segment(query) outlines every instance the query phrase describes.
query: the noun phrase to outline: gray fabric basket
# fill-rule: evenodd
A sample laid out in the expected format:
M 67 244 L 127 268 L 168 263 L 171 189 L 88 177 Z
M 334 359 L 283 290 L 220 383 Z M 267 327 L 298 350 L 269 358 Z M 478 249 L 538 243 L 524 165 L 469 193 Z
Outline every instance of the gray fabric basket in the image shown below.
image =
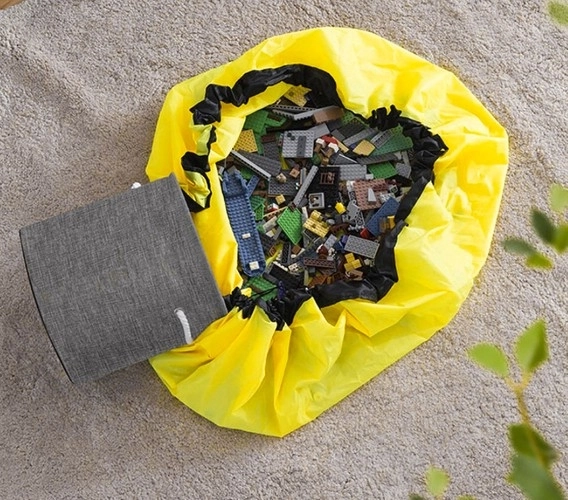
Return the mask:
M 225 315 L 227 310 L 209 267 L 180 188 L 173 175 L 141 187 L 26 227 L 19 232 L 31 286 L 48 335 L 70 379 L 74 382 L 90 381 L 170 349 L 190 342 L 213 321 Z

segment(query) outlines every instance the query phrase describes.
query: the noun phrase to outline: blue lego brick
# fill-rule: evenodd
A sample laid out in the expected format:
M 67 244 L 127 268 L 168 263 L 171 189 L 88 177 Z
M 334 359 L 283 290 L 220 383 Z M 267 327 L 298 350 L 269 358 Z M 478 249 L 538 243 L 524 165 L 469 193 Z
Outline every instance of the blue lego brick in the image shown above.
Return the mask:
M 386 217 L 390 216 L 395 215 L 397 211 L 399 206 L 399 202 L 394 198 L 389 198 L 373 215 L 369 220 L 366 227 L 374 236 L 378 236 L 380 233 L 380 219 Z
M 259 180 L 260 180 L 258 176 L 254 175 L 249 180 L 246 184 L 247 196 L 250 198 L 255 189 L 258 184 Z
M 351 235 L 347 239 L 344 248 L 346 252 L 350 252 L 358 255 L 373 259 L 378 251 L 379 245 L 376 241 L 368 240 Z
M 238 245 L 238 254 L 243 273 L 252 277 L 261 275 L 264 271 L 266 267 L 263 250 L 258 231 L 256 230 L 255 217 L 247 192 L 247 187 L 244 180 L 238 171 L 231 172 L 224 172 L 223 176 L 222 189 L 224 196 L 229 220 L 233 233 Z

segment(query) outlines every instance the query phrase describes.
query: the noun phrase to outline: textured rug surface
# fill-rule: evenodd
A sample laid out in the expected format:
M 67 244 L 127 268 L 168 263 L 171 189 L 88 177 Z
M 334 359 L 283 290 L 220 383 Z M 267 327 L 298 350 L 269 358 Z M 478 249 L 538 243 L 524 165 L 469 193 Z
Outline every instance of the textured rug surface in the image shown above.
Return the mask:
M 568 183 L 568 91 L 568 31 L 550 22 L 543 2 L 444 0 L 323 1 L 227 2 L 73 0 L 66 2 L 28 0 L 0 13 L 0 356 L 0 497 L 8 499 L 79 498 L 408 498 L 409 493 L 424 491 L 423 474 L 430 464 L 442 466 L 451 474 L 450 497 L 467 493 L 488 499 L 521 498 L 504 480 L 509 470 L 508 425 L 518 420 L 514 398 L 500 381 L 469 363 L 465 353 L 469 347 L 486 340 L 509 348 L 519 332 L 538 317 L 548 318 L 551 359 L 536 376 L 528 392 L 528 406 L 536 424 L 558 449 L 568 453 L 567 258 L 558 260 L 555 269 L 547 274 L 526 270 L 517 259 L 503 251 L 500 242 L 509 235 L 530 236 L 528 214 L 531 206 L 544 207 L 551 182 Z M 68 380 L 42 326 L 27 279 L 18 236 L 20 227 L 128 189 L 133 181 L 142 181 L 158 114 L 167 90 L 178 82 L 233 59 L 268 36 L 323 25 L 361 28 L 382 36 L 444 68 L 453 71 L 509 131 L 511 152 L 510 167 L 492 250 L 469 298 L 453 321 L 429 341 L 310 424 L 281 440 L 218 428 L 177 402 L 145 362 L 89 384 L 74 386 Z M 555 469 L 559 478 L 568 485 L 568 458 L 564 455 Z

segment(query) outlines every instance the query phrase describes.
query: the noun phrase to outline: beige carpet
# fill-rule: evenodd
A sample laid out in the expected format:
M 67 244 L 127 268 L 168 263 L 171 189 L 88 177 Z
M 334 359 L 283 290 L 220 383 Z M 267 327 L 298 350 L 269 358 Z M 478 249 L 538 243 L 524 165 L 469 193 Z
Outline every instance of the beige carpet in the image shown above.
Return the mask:
M 493 341 L 507 347 L 524 327 L 541 315 L 548 318 L 552 359 L 533 381 L 528 402 L 535 421 L 556 447 L 568 453 L 567 258 L 550 275 L 528 271 L 498 244 L 507 235 L 529 235 L 527 216 L 530 205 L 544 206 L 548 187 L 554 180 L 568 184 L 568 32 L 549 22 L 543 1 L 431 0 L 276 1 L 272 2 L 151 0 L 49 1 L 29 0 L 0 13 L 0 343 L 0 499 L 230 498 L 397 499 L 423 489 L 422 475 L 430 463 L 444 466 L 452 476 L 450 497 L 466 492 L 485 499 L 509 499 L 521 496 L 503 480 L 508 470 L 507 426 L 517 419 L 514 399 L 502 384 L 467 361 L 465 351 L 479 341 Z M 443 67 L 454 71 L 509 131 L 511 142 L 510 169 L 492 251 L 473 291 L 454 321 L 435 337 L 309 425 L 280 440 L 216 427 L 173 399 L 146 362 L 91 384 L 74 387 L 66 378 L 40 321 L 26 277 L 18 237 L 19 227 L 127 189 L 132 182 L 143 180 L 157 116 L 167 90 L 179 81 L 230 60 L 268 36 L 318 25 L 357 27 L 377 33 Z M 564 484 L 568 484 L 568 459 L 566 454 L 555 470 Z

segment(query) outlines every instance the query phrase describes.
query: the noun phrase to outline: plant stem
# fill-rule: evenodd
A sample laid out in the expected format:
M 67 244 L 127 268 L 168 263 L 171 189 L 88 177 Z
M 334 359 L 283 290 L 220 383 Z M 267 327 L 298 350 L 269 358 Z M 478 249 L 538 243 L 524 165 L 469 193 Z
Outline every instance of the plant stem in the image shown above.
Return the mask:
M 506 380 L 508 386 L 511 388 L 515 395 L 517 402 L 519 412 L 521 416 L 522 423 L 536 432 L 536 430 L 531 421 L 526 403 L 525 401 L 524 392 L 530 381 L 530 374 L 524 374 L 521 382 L 517 383 L 510 379 Z M 546 469 L 548 469 L 546 462 L 541 453 L 536 441 L 534 432 L 530 432 L 527 437 L 531 448 L 534 453 L 534 455 L 542 466 Z

